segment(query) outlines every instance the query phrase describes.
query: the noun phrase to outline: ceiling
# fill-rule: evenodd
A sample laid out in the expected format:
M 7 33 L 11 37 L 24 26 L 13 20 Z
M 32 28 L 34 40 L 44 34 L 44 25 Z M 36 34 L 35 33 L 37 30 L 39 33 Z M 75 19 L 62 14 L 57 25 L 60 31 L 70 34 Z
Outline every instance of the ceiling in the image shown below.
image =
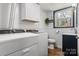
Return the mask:
M 67 7 L 72 6 L 72 3 L 40 3 L 41 8 L 46 11 L 58 10 L 59 9 Z

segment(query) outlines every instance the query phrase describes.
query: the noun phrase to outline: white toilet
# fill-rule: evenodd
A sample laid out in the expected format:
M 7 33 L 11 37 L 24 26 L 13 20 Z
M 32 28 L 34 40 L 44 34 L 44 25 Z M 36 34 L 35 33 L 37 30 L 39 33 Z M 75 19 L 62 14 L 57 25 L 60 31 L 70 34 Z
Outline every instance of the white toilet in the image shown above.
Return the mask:
M 56 39 L 48 39 L 48 48 L 50 49 L 54 49 L 56 41 L 54 40 Z

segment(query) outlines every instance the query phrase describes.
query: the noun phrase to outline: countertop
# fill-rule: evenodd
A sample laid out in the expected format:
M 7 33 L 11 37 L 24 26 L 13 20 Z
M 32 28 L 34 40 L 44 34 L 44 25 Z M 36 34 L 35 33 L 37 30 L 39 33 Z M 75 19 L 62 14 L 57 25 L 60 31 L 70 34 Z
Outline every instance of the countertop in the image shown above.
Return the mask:
M 13 33 L 11 34 L 0 34 L 0 41 L 1 43 L 6 41 L 13 40 L 18 38 L 31 37 L 38 36 L 40 34 L 30 33 Z
M 71 33 L 63 33 L 63 35 L 77 35 L 79 34 Z
M 75 34 L 76 33 L 63 33 L 63 35 L 74 35 L 78 38 L 76 39 L 79 39 L 79 33 Z

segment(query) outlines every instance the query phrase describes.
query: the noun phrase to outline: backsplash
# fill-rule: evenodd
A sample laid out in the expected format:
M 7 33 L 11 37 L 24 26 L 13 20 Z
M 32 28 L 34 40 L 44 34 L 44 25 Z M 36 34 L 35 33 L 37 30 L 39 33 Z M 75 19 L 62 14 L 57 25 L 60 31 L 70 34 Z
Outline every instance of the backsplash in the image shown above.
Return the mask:
M 24 21 L 26 22 L 20 22 L 20 29 L 29 30 L 37 30 L 38 28 L 38 24 L 36 23 L 28 22 Z

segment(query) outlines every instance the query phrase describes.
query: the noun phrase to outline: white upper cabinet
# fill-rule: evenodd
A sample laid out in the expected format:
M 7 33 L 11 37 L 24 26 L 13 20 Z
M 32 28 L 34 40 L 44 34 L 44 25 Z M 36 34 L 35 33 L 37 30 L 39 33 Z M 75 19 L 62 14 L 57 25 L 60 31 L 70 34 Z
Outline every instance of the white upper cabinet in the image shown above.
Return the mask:
M 11 29 L 18 29 L 19 27 L 19 4 L 17 3 L 0 3 L 0 30 Z
M 9 27 L 9 19 L 10 21 L 9 17 L 10 13 L 10 8 L 9 3 L 0 3 L 0 30 L 8 29 Z
M 21 8 L 20 6 L 21 10 L 20 8 L 21 14 L 21 20 L 25 20 L 34 22 L 38 22 L 40 19 L 40 5 L 39 5 L 35 3 L 24 3 L 20 4 Z

